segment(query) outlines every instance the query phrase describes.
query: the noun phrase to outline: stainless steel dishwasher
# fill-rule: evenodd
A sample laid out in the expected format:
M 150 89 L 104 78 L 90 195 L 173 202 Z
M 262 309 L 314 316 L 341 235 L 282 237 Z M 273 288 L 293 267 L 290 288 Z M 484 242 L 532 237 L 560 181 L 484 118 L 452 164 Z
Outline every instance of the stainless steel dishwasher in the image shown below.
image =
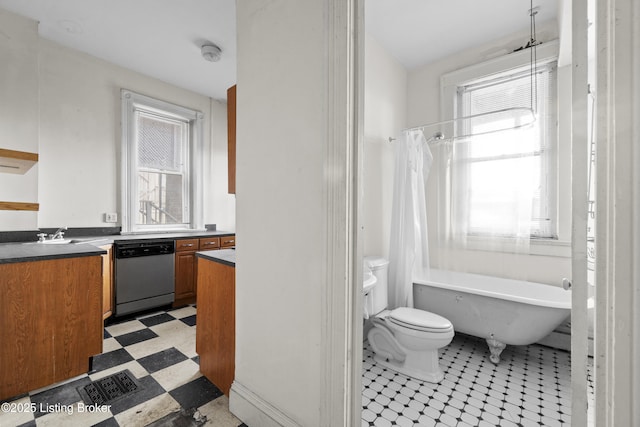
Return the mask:
M 174 260 L 175 244 L 173 240 L 151 240 L 153 241 L 115 242 L 115 259 L 114 264 L 115 286 L 115 316 L 120 316 L 153 308 L 173 303 L 174 299 Z

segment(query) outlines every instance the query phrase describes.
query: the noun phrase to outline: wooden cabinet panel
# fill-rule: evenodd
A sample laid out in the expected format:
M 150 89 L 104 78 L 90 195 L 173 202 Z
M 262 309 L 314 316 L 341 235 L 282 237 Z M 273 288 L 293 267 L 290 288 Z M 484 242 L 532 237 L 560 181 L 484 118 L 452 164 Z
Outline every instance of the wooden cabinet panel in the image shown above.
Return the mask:
M 221 237 L 221 247 L 225 248 L 226 247 L 231 247 L 236 246 L 236 239 L 234 234 L 233 236 L 229 236 Z
M 236 194 L 236 84 L 227 90 L 227 110 L 228 132 L 228 194 Z
M 183 251 L 195 251 L 199 249 L 199 239 L 195 238 L 197 239 L 185 239 L 177 240 L 176 243 L 175 248 L 176 252 Z
M 177 307 L 195 303 L 197 298 L 197 273 L 196 252 L 206 250 L 216 250 L 225 247 L 235 246 L 235 236 L 216 237 L 218 236 L 195 239 L 182 239 L 176 241 L 175 268 L 175 294 L 173 306 Z
M 89 357 L 102 353 L 103 332 L 102 309 L 102 258 L 97 256 L 8 264 L 0 264 L 0 275 L 2 282 L 0 289 L 0 376 L 0 400 L 5 399 L 88 372 L 89 367 Z
M 198 326 L 196 330 L 196 350 L 200 357 L 200 371 L 227 396 L 234 378 L 235 368 L 235 268 L 209 260 L 198 258 L 198 277 L 197 281 L 198 293 Z
M 195 251 L 183 251 L 181 252 L 176 252 L 175 265 L 175 289 L 174 306 L 180 306 L 188 304 L 195 303 L 196 299 L 196 258 Z
M 213 237 L 209 238 L 201 238 L 199 242 L 199 250 L 209 250 L 218 249 L 220 248 L 220 244 L 221 238 L 219 237 Z
M 106 245 L 99 248 L 106 250 L 108 254 L 102 255 L 102 267 L 103 289 L 103 300 L 102 304 L 103 320 L 111 316 L 113 312 L 114 295 L 113 290 L 113 254 L 112 245 Z

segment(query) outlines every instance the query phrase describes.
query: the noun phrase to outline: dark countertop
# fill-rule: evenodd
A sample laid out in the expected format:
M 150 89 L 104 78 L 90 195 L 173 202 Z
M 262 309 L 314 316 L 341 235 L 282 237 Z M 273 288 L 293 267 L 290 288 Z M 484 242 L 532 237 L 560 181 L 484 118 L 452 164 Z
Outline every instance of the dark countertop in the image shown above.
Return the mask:
M 90 241 L 93 245 L 95 240 L 100 240 L 101 244 L 106 244 L 113 243 L 117 241 L 126 241 L 130 242 L 143 241 L 153 239 L 162 240 L 160 239 L 173 240 L 209 237 L 213 237 L 234 235 L 236 232 L 220 231 L 186 231 L 184 232 L 163 233 L 143 234 L 132 234 L 92 237 L 93 236 L 81 237 L 74 237 L 73 240 Z
M 186 232 L 139 234 L 113 235 L 101 236 L 79 236 L 70 238 L 72 242 L 68 244 L 45 244 L 34 242 L 4 243 L 0 245 L 0 264 L 7 263 L 25 262 L 50 259 L 65 258 L 96 255 L 107 253 L 96 246 L 112 244 L 119 241 L 138 242 L 152 239 L 157 240 L 172 240 L 218 236 L 225 236 L 234 235 L 234 232 L 222 231 L 184 231 Z
M 27 243 L 9 243 L 0 245 L 0 264 L 36 261 L 77 257 L 92 256 L 106 254 L 107 252 L 94 245 L 82 243 L 72 244 L 41 244 L 33 242 Z
M 236 260 L 236 251 L 233 249 L 222 249 L 218 250 L 203 251 L 196 252 L 196 256 L 204 259 L 230 266 L 235 268 Z

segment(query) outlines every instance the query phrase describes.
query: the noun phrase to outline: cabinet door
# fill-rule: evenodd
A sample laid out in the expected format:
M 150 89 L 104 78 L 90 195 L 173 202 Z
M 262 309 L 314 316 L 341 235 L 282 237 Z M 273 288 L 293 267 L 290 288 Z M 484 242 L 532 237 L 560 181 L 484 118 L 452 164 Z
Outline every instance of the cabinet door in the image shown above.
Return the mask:
M 235 268 L 209 260 L 198 258 L 198 326 L 196 330 L 196 350 L 200 357 L 200 371 L 227 396 L 234 378 L 235 370 Z
M 0 401 L 33 390 L 86 373 L 89 368 L 89 357 L 100 354 L 103 349 L 102 290 L 102 260 L 100 256 L 80 257 L 5 264 L 0 264 L 0 391 Z
M 175 265 L 175 299 L 174 306 L 178 306 L 193 303 L 195 302 L 196 292 L 195 286 L 196 272 L 196 258 L 195 251 L 183 251 L 181 252 L 176 252 Z

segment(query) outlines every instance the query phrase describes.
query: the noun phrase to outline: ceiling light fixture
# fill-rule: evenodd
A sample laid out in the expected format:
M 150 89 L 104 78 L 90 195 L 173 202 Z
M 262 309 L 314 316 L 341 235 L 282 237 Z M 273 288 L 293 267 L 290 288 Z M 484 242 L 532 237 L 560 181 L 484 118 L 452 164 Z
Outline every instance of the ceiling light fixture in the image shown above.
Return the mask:
M 219 47 L 214 44 L 206 44 L 201 46 L 201 53 L 203 58 L 208 61 L 213 62 L 217 62 L 220 60 L 222 51 Z

